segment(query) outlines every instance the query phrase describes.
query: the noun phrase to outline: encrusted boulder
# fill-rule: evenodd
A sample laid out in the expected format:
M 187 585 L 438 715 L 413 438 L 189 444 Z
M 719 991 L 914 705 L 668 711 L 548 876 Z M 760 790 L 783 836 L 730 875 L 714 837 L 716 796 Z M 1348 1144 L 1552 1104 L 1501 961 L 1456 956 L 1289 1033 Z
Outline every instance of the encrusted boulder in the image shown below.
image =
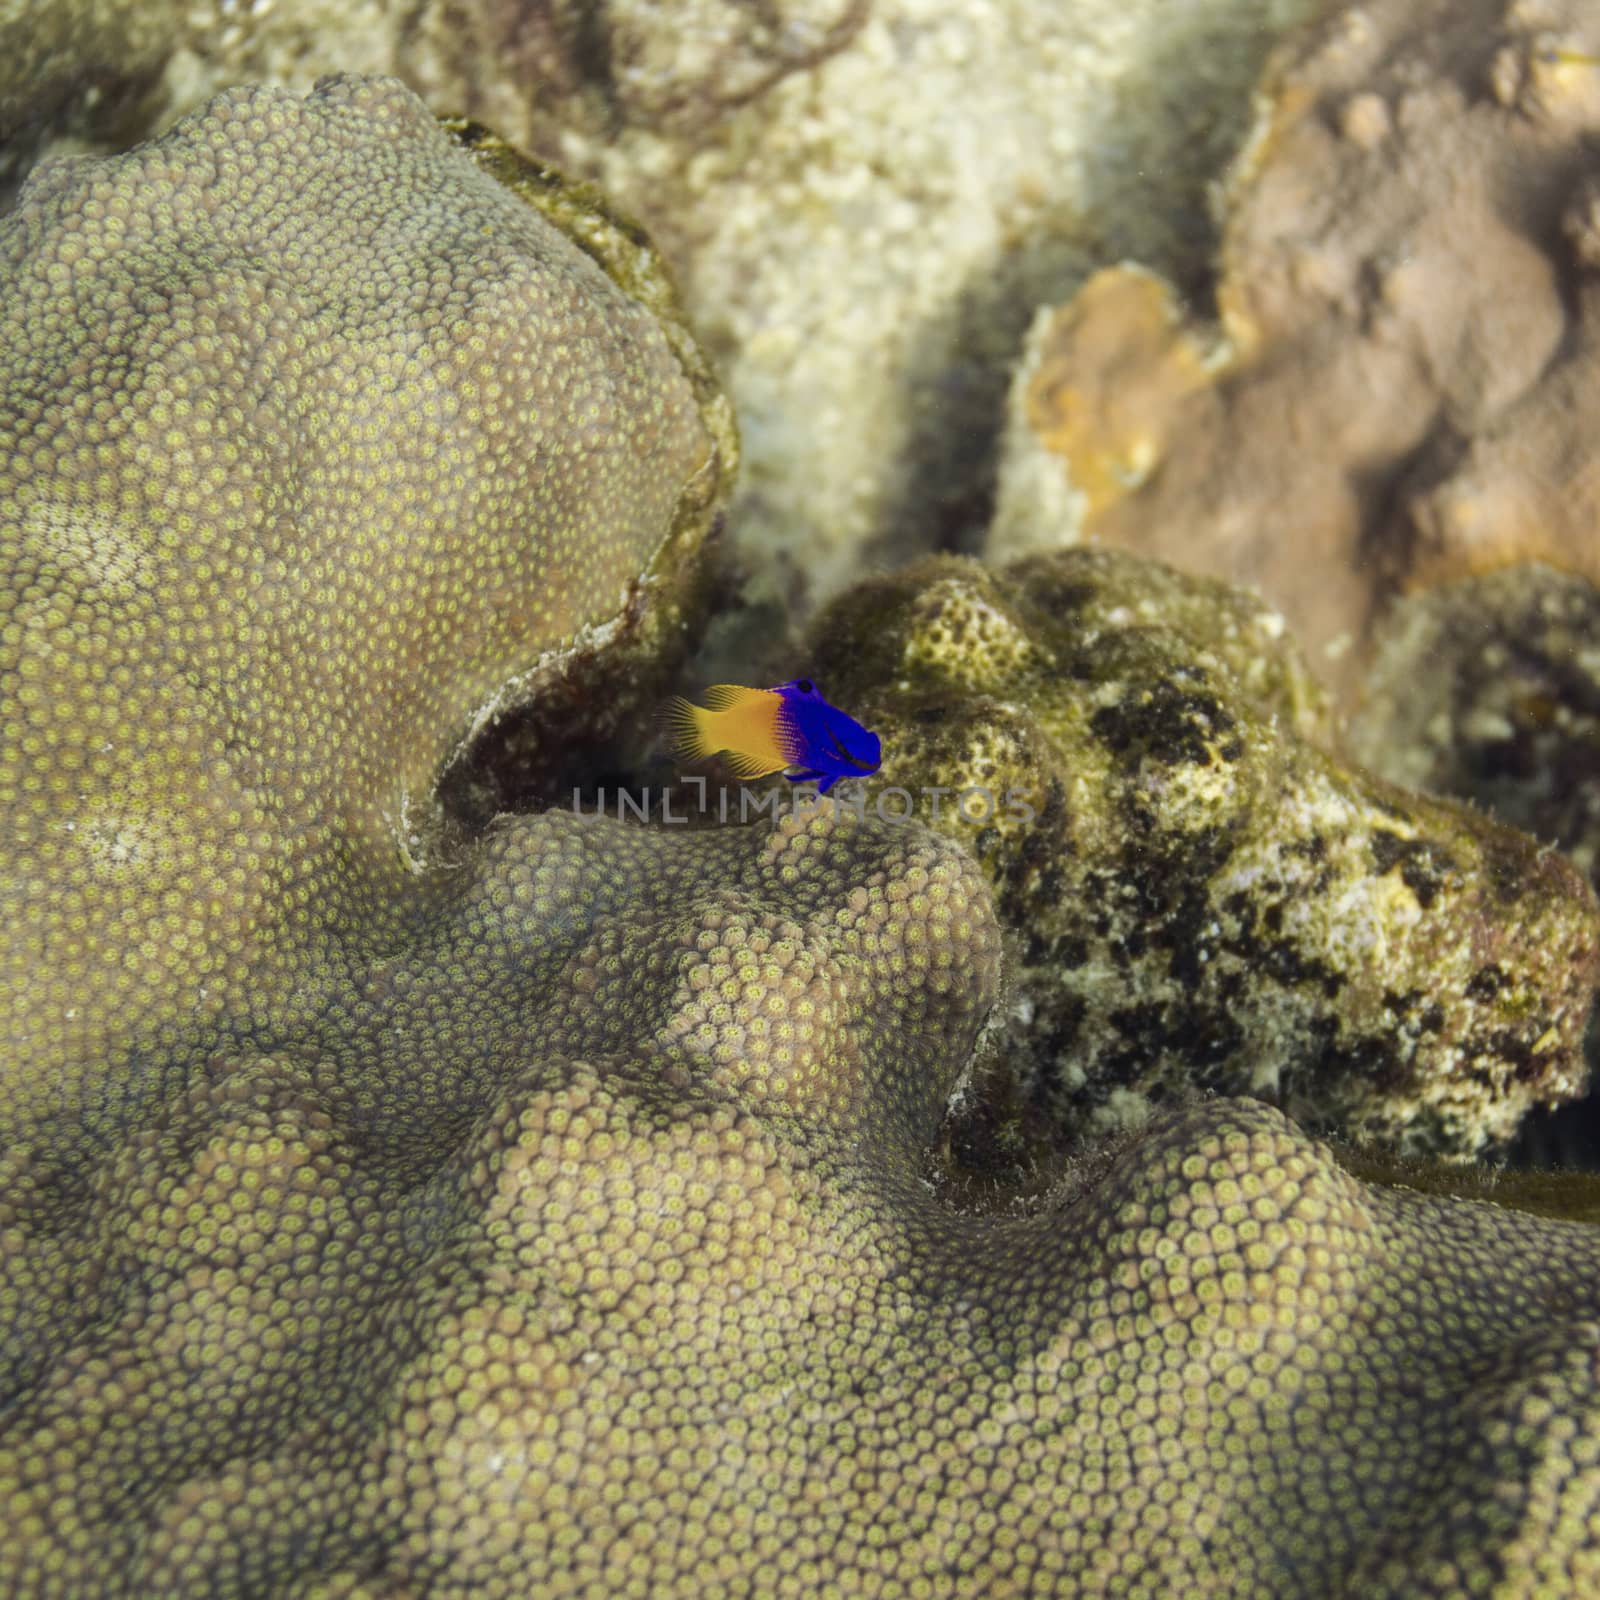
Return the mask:
M 1011 1095 L 991 1083 L 981 1100 L 1010 1110 L 1022 1157 L 1056 1129 L 1075 1139 L 1148 1115 L 1150 1102 L 1194 1086 L 1270 1099 L 1310 1126 L 1412 1152 L 1465 1157 L 1507 1139 L 1531 1106 L 1571 1098 L 1584 1084 L 1581 1039 L 1600 962 L 1600 912 L 1572 863 L 1475 810 L 1388 785 L 1332 752 L 1328 708 L 1277 613 L 1252 596 L 1117 552 L 1080 549 L 1026 559 L 998 572 L 948 557 L 858 586 L 818 620 L 813 670 L 885 743 L 882 781 L 917 798 L 916 816 L 965 843 L 983 865 L 1018 947 L 1019 972 L 995 1069 Z

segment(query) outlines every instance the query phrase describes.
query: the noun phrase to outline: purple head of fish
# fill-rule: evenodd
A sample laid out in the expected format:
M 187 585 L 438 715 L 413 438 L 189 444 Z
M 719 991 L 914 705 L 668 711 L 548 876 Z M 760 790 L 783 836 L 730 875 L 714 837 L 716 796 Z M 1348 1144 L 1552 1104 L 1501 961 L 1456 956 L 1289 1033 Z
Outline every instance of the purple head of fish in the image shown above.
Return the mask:
M 818 792 L 825 795 L 836 781 L 875 773 L 881 765 L 881 740 L 851 717 L 831 705 L 809 679 L 797 679 L 781 684 L 776 691 L 785 701 L 784 716 L 797 742 L 796 764 L 803 770 L 789 775 L 794 782 L 818 780 Z

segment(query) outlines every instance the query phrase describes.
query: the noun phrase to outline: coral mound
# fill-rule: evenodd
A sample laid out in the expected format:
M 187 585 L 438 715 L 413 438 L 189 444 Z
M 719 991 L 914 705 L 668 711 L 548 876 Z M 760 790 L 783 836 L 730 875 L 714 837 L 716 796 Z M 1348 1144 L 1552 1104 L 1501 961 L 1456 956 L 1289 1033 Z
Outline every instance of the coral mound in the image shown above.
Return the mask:
M 1048 1191 L 964 1210 L 938 1159 L 941 1126 L 998 1038 L 1006 937 L 979 864 L 937 833 L 821 808 L 749 826 L 670 828 L 554 809 L 449 832 L 436 803 L 440 773 L 473 731 L 526 699 L 606 718 L 680 628 L 733 454 L 727 417 L 637 233 L 476 131 L 441 131 L 393 84 L 335 80 L 306 101 L 239 91 L 129 157 L 42 169 L 0 232 L 0 537 L 4 689 L 20 727 L 3 751 L 10 1051 L 0 1092 L 0 1591 L 33 1597 L 420 1596 L 1422 1594 L 1583 1586 L 1597 1564 L 1599 1236 L 1592 1228 L 1363 1185 L 1274 1109 L 1248 1100 L 1161 1110 Z M 1060 629 L 1110 596 L 1040 570 L 993 580 L 955 563 L 910 631 L 916 671 L 965 717 L 1016 730 L 993 696 L 1057 651 L 1094 683 L 1104 781 L 1179 820 L 1185 796 L 1227 818 L 1232 774 L 1287 778 L 1372 805 L 1375 793 L 1272 731 L 1273 710 L 1310 732 L 1321 715 L 1299 664 L 1261 648 L 1265 612 L 1144 573 L 1099 617 L 1104 659 L 1074 656 Z M 1480 823 L 1364 870 L 1368 812 L 1329 848 L 1353 891 L 1454 902 L 1469 936 L 1518 952 L 1532 929 L 1577 951 L 1589 925 L 1561 875 Z M 1440 812 L 1390 801 L 1402 845 Z M 1523 907 L 1538 869 L 1558 892 L 1543 921 Z M 1047 848 L 1017 878 L 1042 908 Z M 1498 891 L 1505 930 L 1472 921 Z M 1530 1008 L 1554 1001 L 1516 968 Z
M 579 245 L 477 163 L 398 84 L 330 79 L 305 101 L 265 89 L 230 92 L 156 142 L 109 161 L 61 160 L 35 172 L 0 238 L 0 680 L 10 726 L 0 754 L 0 816 L 10 861 L 0 952 L 0 1032 L 11 1046 L 0 1080 L 6 1119 L 76 1114 L 127 1087 L 94 1075 L 109 1057 L 165 1052 L 214 1028 L 280 1027 L 344 964 L 343 944 L 379 940 L 427 897 L 439 826 L 430 798 L 443 760 L 521 673 L 550 677 L 597 626 L 626 644 L 646 604 L 671 617 L 728 466 L 728 427 L 670 329 L 602 270 L 598 216 Z
M 320 1026 L 279 1047 L 169 1064 L 172 1086 L 104 1157 L 66 1169 L 47 1146 L 11 1145 L 2 1170 L 7 1407 L 0 1435 L 0 1585 L 27 1595 L 442 1595 L 1136 1593 L 1221 1585 L 1256 1594 L 1483 1592 L 1509 1561 L 1554 1583 L 1585 1569 L 1600 1432 L 1595 1396 L 1600 1233 L 1476 1205 L 1367 1189 L 1271 1109 L 1245 1101 L 1160 1115 L 1111 1158 L 1020 1216 L 960 1214 L 927 1180 L 927 1151 L 998 986 L 999 934 L 974 867 L 921 829 L 855 823 L 826 804 L 814 816 L 685 833 L 556 812 L 497 825 L 446 907 L 400 952 L 353 977 Z
M 869 829 L 829 815 L 692 835 L 555 812 L 497 826 L 439 914 L 414 928 L 407 947 L 351 976 L 317 1024 L 276 1046 L 168 1060 L 164 1096 L 130 1113 L 119 1148 L 68 1170 L 48 1144 L 9 1140 L 0 1179 L 5 1225 L 0 1311 L 10 1403 L 0 1441 L 0 1486 L 14 1519 L 0 1546 L 0 1587 L 13 1594 L 249 1594 L 319 1573 L 334 1590 L 490 1594 L 571 1588 L 617 1593 L 631 1569 L 699 1594 L 715 1543 L 760 1566 L 787 1540 L 766 1530 L 835 1481 L 837 1451 L 784 1443 L 775 1407 L 798 1385 L 812 1396 L 787 1425 L 848 1399 L 868 1351 L 888 1367 L 916 1311 L 916 1232 L 895 1216 L 908 1200 L 929 1211 L 922 1161 L 997 984 L 998 932 L 970 863 L 920 830 Z M 848 1497 L 832 1514 L 866 1546 L 871 1497 Z

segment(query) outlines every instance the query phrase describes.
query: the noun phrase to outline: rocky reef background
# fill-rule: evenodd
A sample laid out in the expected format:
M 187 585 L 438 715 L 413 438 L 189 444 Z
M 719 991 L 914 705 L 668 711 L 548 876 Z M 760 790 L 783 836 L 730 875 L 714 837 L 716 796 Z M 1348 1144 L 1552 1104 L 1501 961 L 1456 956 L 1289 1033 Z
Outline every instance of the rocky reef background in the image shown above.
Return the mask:
M 64 3 L 24 6 L 0 32 L 0 132 L 14 177 L 42 147 L 112 149 L 157 131 L 223 86 L 258 80 L 304 91 L 327 70 L 394 73 L 438 111 L 480 119 L 519 148 L 590 180 L 642 221 L 673 266 L 689 317 L 718 367 L 744 429 L 744 467 L 729 518 L 727 581 L 747 622 L 732 644 L 737 660 L 872 566 L 943 548 L 977 548 L 986 526 L 1006 383 L 1028 321 L 1104 262 L 1135 255 L 1202 292 L 1213 238 L 1205 194 L 1251 126 L 1253 85 L 1274 38 L 1311 8 L 1307 0 L 1236 0 L 1175 8 L 1155 0 L 1058 5 L 1016 1 L 779 0 L 775 5 L 371 0 L 359 5 L 283 0 L 269 6 Z
M 1600 1561 L 1594 1185 L 1531 1167 L 1596 1162 L 1586 1043 L 1600 958 L 1592 354 L 1600 31 L 1578 3 L 1139 6 L 421 4 L 23 7 L 0 20 L 0 694 L 4 708 L 0 1110 L 0 1585 L 22 1594 L 798 1593 L 1585 1593 Z M 884 738 L 884 771 L 820 804 L 709 768 L 693 790 L 651 741 L 650 707 L 668 688 L 808 672 Z M 790 814 L 671 822 L 685 795 Z

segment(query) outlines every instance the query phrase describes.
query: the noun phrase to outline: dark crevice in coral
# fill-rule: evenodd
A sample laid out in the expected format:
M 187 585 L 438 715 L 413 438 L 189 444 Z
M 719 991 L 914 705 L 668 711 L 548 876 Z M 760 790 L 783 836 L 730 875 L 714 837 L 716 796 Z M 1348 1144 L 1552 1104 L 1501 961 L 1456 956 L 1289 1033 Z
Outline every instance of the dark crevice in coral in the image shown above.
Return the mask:
M 1059 230 L 1045 228 L 969 282 L 947 310 L 928 320 L 918 335 L 903 387 L 908 433 L 878 533 L 864 547 L 859 564 L 866 571 L 901 565 L 908 557 L 930 551 L 979 555 L 988 537 L 996 497 L 999 447 L 1004 426 L 1011 358 L 1022 343 L 1037 306 L 1061 302 L 1083 275 L 1093 247 L 1062 220 Z
M 638 773 L 631 756 L 632 737 L 594 737 L 588 729 L 586 716 L 580 703 L 553 704 L 543 699 L 539 704 L 507 713 L 452 764 L 441 780 L 437 796 L 447 815 L 473 836 L 480 835 L 499 814 L 540 812 L 572 803 L 576 793 L 592 810 L 598 790 L 637 789 Z
M 1358 565 L 1374 574 L 1373 594 L 1386 596 L 1397 592 L 1421 556 L 1424 536 L 1412 517 L 1411 506 L 1417 499 L 1455 475 L 1465 457 L 1469 441 L 1442 410 L 1408 453 L 1379 467 L 1352 467 L 1349 472 L 1352 489 L 1364 509 L 1355 557 Z M 1382 612 L 1382 602 L 1375 601 L 1361 622 L 1364 629 Z
M 8 108 L 0 102 L 0 215 L 9 210 L 23 181 L 52 140 L 68 138 L 115 148 L 134 144 L 147 135 L 153 107 L 160 99 L 164 62 L 136 72 L 96 63 L 81 68 L 52 87 L 37 89 L 29 101 L 27 117 L 7 116 Z
M 626 124 L 626 114 L 618 93 L 613 56 L 611 20 L 606 0 L 579 0 L 572 8 L 570 26 L 570 48 L 573 65 L 581 79 L 598 93 L 606 109 L 609 136 L 615 138 Z

